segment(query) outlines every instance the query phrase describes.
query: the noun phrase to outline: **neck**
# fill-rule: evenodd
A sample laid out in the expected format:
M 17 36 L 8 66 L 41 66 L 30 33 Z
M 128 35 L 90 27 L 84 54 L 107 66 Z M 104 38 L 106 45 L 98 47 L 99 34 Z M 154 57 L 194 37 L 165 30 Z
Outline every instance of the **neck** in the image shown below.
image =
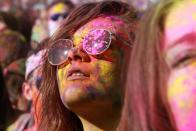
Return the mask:
M 77 114 L 81 120 L 84 128 L 84 131 L 102 131 L 104 130 L 111 131 L 115 130 L 118 124 L 120 117 L 121 107 L 111 107 L 110 109 L 102 108 L 90 108 L 90 110 L 85 109 L 85 112 L 84 110 L 80 111 L 77 112 Z M 75 110 L 74 112 L 76 113 Z
M 79 117 L 83 125 L 84 131 L 102 131 L 102 129 L 101 129 L 90 122 L 81 117 Z

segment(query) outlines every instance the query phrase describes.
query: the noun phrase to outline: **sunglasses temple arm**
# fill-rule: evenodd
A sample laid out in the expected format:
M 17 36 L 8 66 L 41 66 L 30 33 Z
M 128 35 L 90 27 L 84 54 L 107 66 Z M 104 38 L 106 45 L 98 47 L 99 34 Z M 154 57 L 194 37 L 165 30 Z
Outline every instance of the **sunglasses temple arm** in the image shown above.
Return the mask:
M 129 43 L 133 43 L 126 40 L 119 36 L 115 35 L 117 38 L 117 39 L 121 40 L 124 44 L 130 47 L 132 47 L 132 44 Z

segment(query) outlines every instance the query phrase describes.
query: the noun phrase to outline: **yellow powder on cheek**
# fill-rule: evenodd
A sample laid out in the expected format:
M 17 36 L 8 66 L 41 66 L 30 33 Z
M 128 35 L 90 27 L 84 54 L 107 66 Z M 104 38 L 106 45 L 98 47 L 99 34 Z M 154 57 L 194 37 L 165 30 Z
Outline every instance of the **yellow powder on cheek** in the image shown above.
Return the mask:
M 194 7 L 193 6 L 190 10 L 190 14 L 192 14 L 192 19 L 196 24 L 196 0 L 194 0 L 192 4 Z
M 175 72 L 177 73 L 173 75 L 172 74 L 170 78 L 174 78 L 170 81 L 168 89 L 168 95 L 169 101 L 176 105 L 179 108 L 184 110 L 185 111 L 190 111 L 193 106 L 193 100 L 189 98 L 194 98 L 191 96 L 195 96 L 194 92 L 196 91 L 195 86 L 196 85 L 195 78 L 194 78 L 196 75 L 196 62 L 193 62 L 188 65 L 189 66 L 184 67 L 183 71 L 181 68 L 181 71 L 183 72 Z
M 192 106 L 192 103 L 189 99 L 187 102 L 187 95 L 186 93 L 188 92 L 184 83 L 184 82 L 187 78 L 187 76 L 185 75 L 181 76 L 179 75 L 172 83 L 169 87 L 168 90 L 168 95 L 170 103 L 172 103 L 171 106 L 173 106 L 178 109 L 180 109 L 186 112 L 190 110 Z
M 58 82 L 60 92 L 63 92 L 65 85 L 65 80 L 66 78 L 65 77 L 67 70 L 69 67 L 69 65 L 63 68 L 59 69 L 58 70 L 57 72 Z
M 112 81 L 114 76 L 113 77 L 114 73 L 114 63 L 112 63 L 105 61 L 101 61 L 100 59 L 99 64 L 100 65 L 98 65 L 100 69 L 99 74 L 99 76 L 104 78 L 106 82 L 108 82 Z
M 196 4 L 196 0 L 192 0 L 192 3 L 195 4 Z
M 185 89 L 183 85 L 182 84 L 182 83 L 186 77 L 187 76 L 178 76 L 176 79 L 171 82 L 171 84 L 169 84 L 168 91 L 168 95 L 169 99 L 172 99 L 178 95 L 184 93 Z
M 189 111 L 193 106 L 193 101 L 190 99 L 188 102 L 184 100 L 179 101 L 178 105 L 179 107 L 180 108 L 185 110 L 183 111 Z

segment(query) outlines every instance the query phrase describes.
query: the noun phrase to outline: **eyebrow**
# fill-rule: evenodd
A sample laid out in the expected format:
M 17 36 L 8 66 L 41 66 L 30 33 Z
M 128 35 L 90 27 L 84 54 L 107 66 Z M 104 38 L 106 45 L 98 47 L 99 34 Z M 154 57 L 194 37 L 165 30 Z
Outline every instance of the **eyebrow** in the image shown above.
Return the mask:
M 186 45 L 182 43 L 184 42 L 193 43 L 195 42 L 196 45 L 196 34 L 195 32 L 191 32 L 187 34 L 186 35 L 179 39 L 174 42 L 173 43 L 172 45 L 167 48 L 167 50 L 165 50 L 164 55 L 164 57 L 165 55 L 167 59 L 171 59 L 175 58 L 178 53 L 183 51 L 184 50 L 188 50 L 194 46 L 190 45 L 192 46 L 186 46 L 188 45 L 184 46 Z M 170 55 L 171 53 L 172 51 L 174 54 L 172 56 Z
M 195 42 L 196 44 L 196 33 L 195 32 L 191 32 L 187 34 L 181 38 L 173 42 L 174 43 L 170 46 L 169 46 L 167 50 L 169 50 L 180 44 L 184 42 L 188 42 L 192 43 Z

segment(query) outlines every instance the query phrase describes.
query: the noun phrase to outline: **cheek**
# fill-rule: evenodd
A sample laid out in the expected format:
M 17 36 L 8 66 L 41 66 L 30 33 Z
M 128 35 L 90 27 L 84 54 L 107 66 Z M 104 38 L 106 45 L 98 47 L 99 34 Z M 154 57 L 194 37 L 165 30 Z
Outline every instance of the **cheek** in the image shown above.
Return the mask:
M 59 69 L 58 68 L 57 75 L 58 85 L 60 93 L 63 93 L 65 89 L 66 82 L 65 78 L 66 80 L 66 73 L 69 67 L 69 65 L 63 68 Z
M 168 94 L 170 100 L 175 99 L 177 97 L 181 97 L 185 98 L 186 95 L 187 97 L 192 94 L 196 93 L 196 62 L 195 63 L 191 63 L 193 64 L 189 66 L 182 69 L 182 68 L 178 70 L 178 69 L 172 72 L 171 73 L 169 81 Z
M 111 84 L 115 83 L 116 79 L 118 82 L 117 77 L 119 75 L 119 71 L 115 63 L 113 63 L 105 61 L 101 61 L 95 66 L 97 66 L 96 68 L 98 69 L 97 76 L 98 74 L 98 79 L 100 82 L 109 86 L 111 86 Z
M 105 62 L 103 60 L 101 63 L 100 61 L 98 65 L 100 69 L 99 72 L 100 76 L 106 76 L 111 74 L 114 67 L 112 64 L 114 63 Z
M 179 124 L 184 130 L 188 130 L 187 129 L 186 125 L 188 125 L 192 123 L 192 122 L 196 122 L 196 61 L 194 64 L 193 62 L 190 66 L 184 67 L 186 68 L 181 69 L 171 72 L 171 75 L 169 81 L 168 92 L 168 96 L 169 102 L 173 111 L 175 119 L 176 119 L 178 125 Z

